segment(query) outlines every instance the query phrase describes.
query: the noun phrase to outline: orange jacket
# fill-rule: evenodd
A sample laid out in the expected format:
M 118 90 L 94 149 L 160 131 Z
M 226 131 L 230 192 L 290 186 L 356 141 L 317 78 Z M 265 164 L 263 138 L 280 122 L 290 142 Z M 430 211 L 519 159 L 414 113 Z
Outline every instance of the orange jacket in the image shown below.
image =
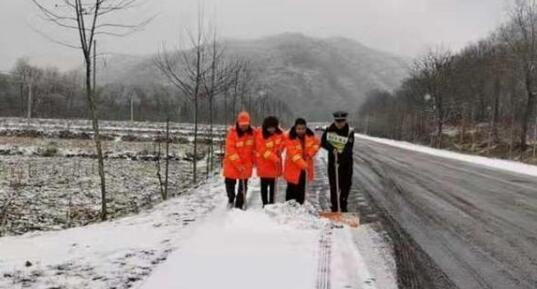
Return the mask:
M 263 136 L 262 128 L 259 128 L 256 132 L 255 146 L 257 175 L 262 178 L 276 178 L 282 175 L 282 159 L 281 155 L 285 145 L 285 137 L 282 132 L 273 134 L 266 139 Z
M 255 133 L 253 128 L 248 132 L 246 132 L 240 136 L 239 135 L 236 127 L 229 129 L 226 140 L 225 148 L 225 152 L 223 164 L 224 169 L 223 171 L 224 177 L 232 179 L 246 179 L 251 178 L 254 164 Z
M 301 171 L 306 170 L 308 181 L 314 181 L 314 158 L 320 148 L 320 141 L 310 129 L 307 131 L 304 142 L 299 139 L 292 128 L 288 134 L 286 142 L 286 156 L 284 174 L 286 181 L 293 184 L 298 184 L 299 182 Z

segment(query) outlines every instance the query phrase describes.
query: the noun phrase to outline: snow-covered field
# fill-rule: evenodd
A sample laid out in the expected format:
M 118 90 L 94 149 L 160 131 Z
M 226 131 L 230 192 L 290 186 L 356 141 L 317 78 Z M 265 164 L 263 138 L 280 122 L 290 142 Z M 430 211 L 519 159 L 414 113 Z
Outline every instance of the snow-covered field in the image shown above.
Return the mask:
M 91 122 L 87 120 L 67 119 L 31 119 L 30 121 L 22 118 L 0 118 L 0 136 L 26 136 L 56 138 L 67 138 L 88 139 L 93 136 L 93 132 Z M 138 122 L 116 121 L 100 121 L 100 131 L 103 139 L 112 140 L 135 141 L 151 141 L 165 133 L 166 124 L 157 122 Z M 187 143 L 192 141 L 194 128 L 193 124 L 170 122 L 170 136 L 174 142 Z M 199 138 L 203 141 L 208 139 L 209 135 L 209 127 L 206 125 L 199 125 Z M 220 136 L 225 132 L 226 126 L 215 125 L 213 131 L 213 136 Z
M 70 139 L 31 137 L 4 137 L 0 136 L 0 156 L 37 156 L 70 158 L 74 157 L 91 158 L 96 158 L 95 145 L 92 139 Z M 103 156 L 107 159 L 153 160 L 156 156 L 158 147 L 156 142 L 136 142 L 114 141 L 102 141 Z M 188 144 L 172 143 L 170 146 L 170 158 L 176 160 L 185 160 L 191 156 L 187 152 L 191 153 L 192 146 Z M 165 144 L 161 144 L 161 152 L 163 153 Z
M 0 118 L 0 236 L 25 233 L 31 231 L 55 230 L 93 223 L 99 219 L 101 199 L 95 149 L 91 134 L 91 127 L 89 121 L 79 120 L 64 120 L 32 119 L 29 124 L 25 119 L 15 118 Z M 110 217 L 116 217 L 138 212 L 159 202 L 161 198 L 156 163 L 158 147 L 156 139 L 163 136 L 164 123 L 103 122 L 102 126 L 105 137 L 102 143 L 107 179 L 108 204 Z M 170 145 L 170 161 L 169 190 L 171 195 L 179 194 L 190 188 L 193 147 L 190 142 L 193 127 L 189 124 L 172 124 L 172 137 L 173 141 Z M 205 174 L 205 158 L 207 147 L 203 142 L 199 147 L 198 154 L 200 174 Z M 164 159 L 164 144 L 161 143 L 161 158 Z M 214 133 L 218 135 L 217 142 L 221 136 L 218 127 Z
M 88 224 L 99 220 L 100 208 L 101 203 L 99 181 L 95 160 L 86 158 L 74 158 L 68 159 L 58 158 L 6 156 L 0 158 L 0 175 L 9 176 L 0 180 L 0 208 L 4 222 L 0 227 L 0 231 L 9 234 L 19 234 L 30 231 L 53 230 Z M 106 162 L 108 200 L 110 217 L 121 216 L 138 212 L 142 209 L 150 207 L 156 203 L 160 202 L 159 185 L 156 176 L 156 169 L 153 162 L 124 160 L 114 159 Z M 177 194 L 183 192 L 189 188 L 190 164 L 186 162 L 172 161 L 170 165 L 170 180 L 169 187 L 170 191 Z
M 19 234 L 30 231 L 59 229 L 88 224 L 99 220 L 100 211 L 100 189 L 94 150 L 92 140 L 24 138 L 16 137 L 0 137 L 0 221 L 0 234 Z M 137 212 L 154 204 L 160 202 L 160 190 L 157 175 L 157 165 L 155 161 L 155 144 L 146 142 L 125 142 L 105 141 L 102 146 L 106 157 L 105 166 L 110 217 L 115 217 Z M 169 189 L 172 194 L 178 194 L 189 189 L 191 176 L 191 162 L 186 158 L 187 144 L 171 144 L 170 149 L 170 168 Z
M 490 158 L 479 156 L 465 154 L 423 146 L 405 142 L 373 137 L 361 134 L 356 134 L 356 137 L 363 139 L 396 147 L 404 149 L 450 159 L 458 160 L 492 168 L 502 170 L 533 176 L 537 176 L 537 166 L 526 164 L 520 162 L 498 159 Z
M 219 177 L 211 182 L 138 215 L 104 223 L 57 232 L 33 233 L 15 237 L 0 238 L 0 288 L 75 288 L 79 289 L 120 288 L 158 289 L 175 288 L 201 289 L 208 288 L 275 288 L 288 289 L 311 288 L 378 288 L 386 289 L 397 288 L 395 262 L 383 237 L 367 224 L 356 229 L 332 227 L 325 221 L 320 219 L 315 208 L 308 204 L 302 207 L 292 203 L 282 204 L 283 192 L 277 195 L 278 204 L 261 209 L 258 183 L 254 180 L 250 186 L 247 211 L 229 210 L 225 208 L 226 200 L 223 183 Z M 323 179 L 316 182 L 327 182 Z

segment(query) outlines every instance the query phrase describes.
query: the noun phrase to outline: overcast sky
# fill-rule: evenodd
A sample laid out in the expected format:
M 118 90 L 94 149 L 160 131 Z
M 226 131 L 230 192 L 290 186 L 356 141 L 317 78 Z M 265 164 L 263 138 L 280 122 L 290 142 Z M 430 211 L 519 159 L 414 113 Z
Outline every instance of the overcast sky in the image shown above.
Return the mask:
M 205 13 L 216 17 L 221 36 L 237 38 L 255 38 L 285 32 L 301 32 L 308 35 L 321 37 L 338 36 L 353 38 L 368 46 L 404 56 L 416 56 L 428 47 L 440 45 L 457 50 L 470 42 L 485 36 L 503 21 L 508 0 L 204 0 Z M 38 30 L 48 35 L 62 35 L 64 40 L 75 40 L 53 28 L 47 27 L 38 17 L 39 13 L 30 0 L 0 0 L 0 70 L 9 70 L 17 58 L 24 56 L 41 65 L 55 65 L 64 69 L 73 67 L 79 62 L 80 52 L 65 48 L 53 43 L 34 30 Z M 129 20 L 157 14 L 155 20 L 144 30 L 126 38 L 113 38 L 103 39 L 100 48 L 111 53 L 148 54 L 157 51 L 163 42 L 170 43 L 177 43 L 179 31 L 194 22 L 197 8 L 197 0 L 141 0 L 144 4 L 143 11 L 135 12 L 135 16 L 127 16 L 120 19 Z

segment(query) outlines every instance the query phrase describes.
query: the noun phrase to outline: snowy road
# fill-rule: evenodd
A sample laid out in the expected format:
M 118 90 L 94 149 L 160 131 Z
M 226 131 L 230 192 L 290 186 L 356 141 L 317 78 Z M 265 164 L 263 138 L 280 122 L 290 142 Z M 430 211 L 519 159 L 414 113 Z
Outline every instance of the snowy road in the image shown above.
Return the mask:
M 328 223 L 318 218 L 316 213 L 324 200 L 327 187 L 321 167 L 317 183 L 310 185 L 308 200 L 312 202 L 303 207 L 282 203 L 284 196 L 282 183 L 276 198 L 279 204 L 262 209 L 256 180 L 251 184 L 247 211 L 218 209 L 192 232 L 192 237 L 149 277 L 140 288 L 145 289 L 157 288 L 162 289 L 250 288 L 309 289 L 336 289 L 353 288 L 358 289 L 397 288 L 392 256 L 387 256 L 386 245 L 375 231 L 367 225 L 357 229 L 344 228 L 340 229 L 331 229 Z
M 407 279 L 407 284 L 401 284 L 402 288 L 449 288 L 472 289 L 533 289 L 537 287 L 537 178 L 530 176 L 404 149 L 357 137 L 355 156 L 355 185 L 370 196 L 379 208 L 383 208 L 412 241 L 419 245 L 417 251 L 423 251 L 435 267 L 441 270 L 428 278 Z M 413 250 L 402 248 L 403 257 Z M 406 273 L 399 270 L 399 280 Z

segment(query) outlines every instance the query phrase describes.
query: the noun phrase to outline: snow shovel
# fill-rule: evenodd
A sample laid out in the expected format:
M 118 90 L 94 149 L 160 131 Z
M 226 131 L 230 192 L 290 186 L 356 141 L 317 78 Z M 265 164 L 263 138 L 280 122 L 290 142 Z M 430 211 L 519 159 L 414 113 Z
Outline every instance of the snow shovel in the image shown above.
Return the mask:
M 339 173 L 338 154 L 334 151 L 335 161 L 335 177 L 336 181 L 337 203 L 337 212 L 321 212 L 320 215 L 321 217 L 329 220 L 337 224 L 343 225 L 347 225 L 353 228 L 357 228 L 360 225 L 359 218 L 356 214 L 352 213 L 345 213 L 341 212 L 340 201 L 340 192 L 339 177 Z
M 243 200 L 242 209 L 245 210 L 246 210 L 247 207 L 246 202 L 246 198 L 247 194 L 246 189 L 246 180 L 240 180 L 240 185 L 242 185 L 242 194 Z
M 275 203 L 276 196 L 277 192 L 278 184 L 278 178 L 276 177 L 274 181 L 274 192 L 272 198 L 272 203 L 271 201 L 270 196 L 270 192 L 269 190 L 268 201 L 268 205 L 271 205 Z

